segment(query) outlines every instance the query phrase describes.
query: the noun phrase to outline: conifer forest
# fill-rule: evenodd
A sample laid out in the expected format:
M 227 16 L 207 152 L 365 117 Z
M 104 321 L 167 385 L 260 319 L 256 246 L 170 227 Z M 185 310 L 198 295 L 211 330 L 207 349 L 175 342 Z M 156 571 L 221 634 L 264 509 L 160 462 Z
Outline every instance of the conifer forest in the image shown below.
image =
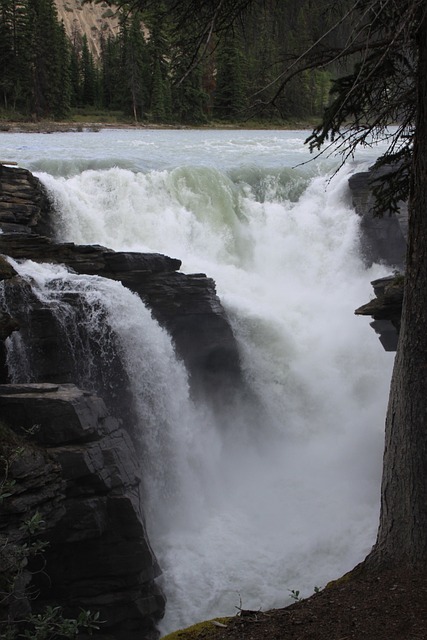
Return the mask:
M 194 31 L 191 14 L 185 24 L 175 23 L 166 1 L 130 8 L 126 6 L 106 8 L 118 17 L 117 31 L 101 37 L 99 56 L 92 52 L 86 34 L 77 31 L 70 36 L 59 17 L 53 0 L 0 0 L 0 113 L 16 114 L 36 120 L 43 118 L 65 119 L 74 111 L 87 108 L 97 108 L 122 114 L 132 121 L 198 125 L 210 122 L 244 122 L 254 118 L 271 122 L 309 120 L 319 116 L 328 102 L 332 78 L 343 71 L 331 66 L 300 73 L 275 97 L 282 72 L 300 53 L 315 45 L 319 37 L 335 20 L 328 0 L 253 0 L 246 11 L 226 28 L 212 34 L 203 56 L 196 61 L 193 44 Z M 335 47 L 347 36 L 344 28 L 334 30 Z

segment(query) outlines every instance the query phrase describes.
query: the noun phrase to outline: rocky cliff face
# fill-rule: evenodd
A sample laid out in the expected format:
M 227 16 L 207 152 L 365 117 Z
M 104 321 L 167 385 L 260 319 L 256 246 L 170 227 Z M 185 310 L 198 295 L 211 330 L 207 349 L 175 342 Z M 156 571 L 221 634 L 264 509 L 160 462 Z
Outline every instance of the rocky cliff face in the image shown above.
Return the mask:
M 0 163 L 0 227 L 3 233 L 22 233 L 27 234 L 33 232 L 36 228 L 39 233 L 50 235 L 51 231 L 50 225 L 51 209 L 49 198 L 37 179 L 27 170 L 20 168 L 10 167 Z
M 361 219 L 361 243 L 362 251 L 366 264 L 370 267 L 374 262 L 389 265 L 391 270 L 403 273 L 405 265 L 408 216 L 407 204 L 401 201 L 398 214 L 392 213 L 388 216 L 380 217 L 375 217 L 373 212 L 375 200 L 373 190 L 378 181 L 391 169 L 386 166 L 379 168 L 373 168 L 368 171 L 355 174 L 349 179 L 349 184 L 355 209 Z M 397 277 L 395 273 L 389 277 L 380 279 L 372 282 L 373 287 L 376 298 L 354 311 L 358 315 L 367 315 L 373 318 L 371 325 L 379 336 L 380 341 L 386 351 L 395 351 L 397 346 L 403 297 L 404 280 L 402 276 Z
M 49 309 L 36 298 L 29 283 L 23 281 L 3 257 L 0 264 L 2 286 L 0 322 L 0 418 L 25 441 L 23 457 L 3 470 L 3 480 L 13 478 L 15 484 L 11 495 L 0 504 L 0 534 L 11 537 L 18 545 L 27 543 L 20 527 L 25 514 L 40 513 L 47 526 L 42 536 L 50 543 L 45 553 L 47 579 L 29 567 L 22 580 L 20 603 L 28 608 L 48 603 L 59 604 L 74 613 L 79 607 L 99 611 L 105 623 L 101 632 L 111 638 L 130 640 L 155 637 L 155 621 L 163 615 L 164 599 L 155 583 L 159 570 L 145 531 L 136 439 L 133 430 L 133 416 L 124 373 L 115 359 L 114 385 L 107 390 L 98 385 L 106 400 L 76 388 L 76 364 Z M 240 386 L 240 367 L 237 346 L 211 279 L 202 274 L 186 275 L 179 272 L 180 260 L 156 254 L 116 253 L 104 247 L 57 243 L 44 235 L 50 233 L 51 205 L 40 183 L 28 171 L 0 166 L 0 253 L 13 258 L 64 264 L 79 274 L 99 275 L 119 281 L 139 295 L 150 307 L 154 316 L 168 329 L 190 372 L 192 391 L 226 402 Z M 4 340 L 17 330 L 33 351 L 31 377 L 27 380 L 24 366 L 20 384 L 11 384 Z M 33 605 L 25 596 L 28 581 L 40 590 L 40 596 Z M 38 424 L 28 444 L 27 430 Z M 79 306 L 78 296 L 70 296 L 70 304 Z
M 0 514 L 0 535 L 10 545 L 28 545 L 28 537 L 21 523 L 38 513 L 44 523 L 37 535 L 49 543 L 43 554 L 43 572 L 37 570 L 38 559 L 31 560 L 26 568 L 26 581 L 41 594 L 32 605 L 38 611 L 46 604 L 59 605 L 72 614 L 82 608 L 100 612 L 103 633 L 119 639 L 128 640 L 153 637 L 155 621 L 162 615 L 165 600 L 154 581 L 160 571 L 147 540 L 141 503 L 139 466 L 134 447 L 125 429 L 109 415 L 102 400 L 71 385 L 30 384 L 28 385 L 0 385 L 0 416 L 21 439 L 22 452 L 15 456 L 8 472 L 15 482 L 9 497 L 4 500 Z M 10 603 L 21 611 L 30 608 L 29 598 L 15 593 Z
M 84 35 L 86 36 L 90 49 L 95 58 L 99 58 L 101 51 L 101 42 L 102 36 L 106 41 L 109 36 L 114 36 L 118 33 L 119 22 L 115 7 L 111 3 L 103 2 L 96 3 L 94 2 L 86 3 L 80 0 L 55 0 L 57 10 L 59 18 L 63 23 L 67 34 L 72 42 L 77 38 L 81 40 Z

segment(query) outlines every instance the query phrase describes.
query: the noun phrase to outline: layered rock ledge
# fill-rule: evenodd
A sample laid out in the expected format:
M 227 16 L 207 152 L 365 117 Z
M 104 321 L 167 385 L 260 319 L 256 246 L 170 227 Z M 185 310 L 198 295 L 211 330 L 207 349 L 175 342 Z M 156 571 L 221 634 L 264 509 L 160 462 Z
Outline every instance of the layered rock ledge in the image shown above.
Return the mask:
M 0 227 L 3 232 L 20 232 L 29 233 L 34 230 L 50 235 L 52 231 L 51 224 L 52 207 L 47 193 L 41 186 L 40 181 L 27 170 L 17 167 L 11 167 L 0 163 Z
M 82 608 L 100 612 L 103 633 L 119 639 L 128 640 L 155 637 L 155 622 L 164 612 L 164 598 L 154 581 L 160 571 L 146 537 L 141 500 L 139 465 L 131 439 L 119 422 L 109 415 L 102 400 L 71 385 L 28 384 L 24 385 L 0 385 L 0 416 L 20 439 L 20 455 L 14 455 L 7 474 L 15 483 L 8 498 L 3 501 L 0 513 L 0 537 L 9 544 L 23 545 L 28 543 L 28 535 L 21 524 L 38 512 L 44 524 L 38 536 L 49 543 L 43 554 L 44 567 L 41 573 L 30 563 L 27 568 L 27 581 L 42 594 L 33 604 L 38 610 L 45 604 L 58 605 L 72 613 Z M 21 609 L 29 604 L 20 598 L 15 599 Z M 3 563 L 0 573 L 6 568 Z
M 379 336 L 380 341 L 386 351 L 395 351 L 397 347 L 397 343 L 400 330 L 402 308 L 404 289 L 404 280 L 403 276 L 391 276 L 383 278 L 371 282 L 376 298 L 356 309 L 355 314 L 358 315 L 370 316 L 374 319 L 370 324 Z

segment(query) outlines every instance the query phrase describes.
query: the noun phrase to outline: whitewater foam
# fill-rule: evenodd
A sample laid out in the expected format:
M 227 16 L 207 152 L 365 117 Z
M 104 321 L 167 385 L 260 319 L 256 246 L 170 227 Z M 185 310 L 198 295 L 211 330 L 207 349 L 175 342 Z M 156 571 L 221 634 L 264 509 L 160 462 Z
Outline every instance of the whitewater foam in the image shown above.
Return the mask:
M 359 225 L 350 204 L 347 185 L 350 168 L 344 167 L 331 181 L 329 176 L 336 161 L 308 168 L 290 168 L 304 157 L 301 134 L 226 133 L 173 135 L 167 132 L 152 132 L 139 142 L 159 141 L 155 159 L 137 159 L 138 143 L 128 155 L 139 169 L 117 168 L 85 171 L 69 178 L 40 175 L 55 200 L 60 219 L 56 229 L 60 240 L 103 244 L 112 248 L 162 252 L 183 260 L 183 271 L 205 272 L 215 279 L 241 349 L 244 375 L 264 410 L 263 424 L 248 424 L 244 406 L 238 426 L 224 433 L 222 415 L 212 415 L 206 407 L 176 401 L 166 419 L 177 426 L 171 446 L 164 446 L 161 465 L 168 466 L 176 447 L 175 466 L 183 490 L 161 501 L 154 482 L 147 521 L 150 538 L 163 571 L 162 583 L 168 599 L 162 633 L 215 615 L 235 613 L 237 605 L 253 609 L 280 606 L 289 601 L 289 589 L 297 589 L 305 596 L 362 560 L 373 542 L 377 523 L 384 419 L 392 356 L 383 352 L 367 321 L 354 316 L 353 310 L 370 297 L 370 281 L 388 271 L 378 264 L 367 271 L 359 258 Z M 119 133 L 117 145 L 103 151 L 114 158 L 132 138 Z M 164 400 L 171 384 L 158 379 L 152 392 Z M 185 380 L 185 371 L 175 375 Z M 138 377 L 138 361 L 133 372 Z

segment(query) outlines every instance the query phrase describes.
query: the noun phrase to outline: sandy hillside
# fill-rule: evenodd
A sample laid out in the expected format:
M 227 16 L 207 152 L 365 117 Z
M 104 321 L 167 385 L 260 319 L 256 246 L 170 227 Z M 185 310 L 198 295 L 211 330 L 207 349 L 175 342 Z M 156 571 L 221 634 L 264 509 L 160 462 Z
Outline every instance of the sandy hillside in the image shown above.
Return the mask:
M 99 57 L 100 53 L 100 38 L 102 32 L 106 38 L 110 34 L 117 34 L 118 22 L 114 7 L 109 7 L 104 1 L 97 4 L 91 2 L 83 4 L 80 0 L 55 0 L 60 19 L 63 20 L 67 34 L 73 40 L 76 36 L 80 37 L 84 34 L 86 34 L 91 52 L 95 57 Z

